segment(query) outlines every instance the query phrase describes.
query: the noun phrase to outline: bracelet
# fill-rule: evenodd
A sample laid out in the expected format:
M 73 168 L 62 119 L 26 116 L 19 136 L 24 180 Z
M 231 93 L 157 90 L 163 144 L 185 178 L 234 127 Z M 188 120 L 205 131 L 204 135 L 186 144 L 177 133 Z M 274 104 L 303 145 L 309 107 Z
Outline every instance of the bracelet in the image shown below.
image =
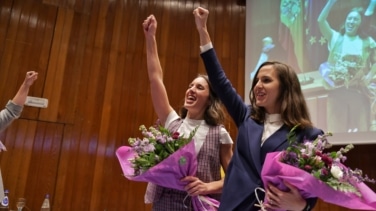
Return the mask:
M 305 207 L 304 207 L 302 211 L 310 211 L 311 209 L 311 207 L 309 203 L 307 202 Z

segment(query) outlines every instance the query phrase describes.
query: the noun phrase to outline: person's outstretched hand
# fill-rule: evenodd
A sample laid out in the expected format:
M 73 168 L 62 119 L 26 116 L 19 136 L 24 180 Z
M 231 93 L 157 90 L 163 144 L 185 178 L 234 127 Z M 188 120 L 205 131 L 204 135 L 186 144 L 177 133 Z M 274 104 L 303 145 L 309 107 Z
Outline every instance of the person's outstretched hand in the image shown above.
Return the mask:
M 12 100 L 16 105 L 23 106 L 26 100 L 29 90 L 30 86 L 33 85 L 34 81 L 38 78 L 38 73 L 34 71 L 28 71 L 26 74 L 24 81 L 20 87 L 18 91 Z
M 189 183 L 184 188 L 190 196 L 206 195 L 206 194 L 210 193 L 209 183 L 205 183 L 198 178 L 193 176 L 186 176 L 180 181 L 187 182 Z
M 143 25 L 143 29 L 145 36 L 155 36 L 157 27 L 157 21 L 155 17 L 153 16 L 155 15 L 151 15 L 147 17 L 144 21 L 142 25 Z
M 193 14 L 195 19 L 196 27 L 198 31 L 200 38 L 200 46 L 203 46 L 211 42 L 211 41 L 207 28 L 207 21 L 209 13 L 209 11 L 208 10 L 201 7 L 197 7 L 199 8 L 194 9 Z
M 26 74 L 26 76 L 24 82 L 23 82 L 25 86 L 30 87 L 38 77 L 38 73 L 34 71 L 28 71 Z
M 297 188 L 286 182 L 284 182 L 284 183 L 289 190 L 287 192 L 279 190 L 278 188 L 270 184 L 268 184 L 268 186 L 266 190 L 266 197 L 269 203 L 265 204 L 264 204 L 266 208 L 274 210 L 276 209 L 289 210 L 302 210 L 305 206 L 307 202 L 302 197 L 299 192 Z
M 195 18 L 195 20 L 196 26 L 199 31 L 202 29 L 206 29 L 206 25 L 209 13 L 209 11 L 208 10 L 201 7 L 197 7 L 199 8 L 194 9 L 193 14 Z

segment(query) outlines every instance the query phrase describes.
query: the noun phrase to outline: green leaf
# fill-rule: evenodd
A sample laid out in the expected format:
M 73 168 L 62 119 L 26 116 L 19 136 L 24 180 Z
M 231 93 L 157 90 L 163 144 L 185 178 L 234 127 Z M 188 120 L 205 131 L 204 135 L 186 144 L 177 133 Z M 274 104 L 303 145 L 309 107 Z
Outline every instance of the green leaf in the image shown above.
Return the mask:
M 295 142 L 296 144 L 296 134 L 295 130 L 301 125 L 299 124 L 296 125 L 291 129 L 287 135 L 287 139 L 289 142 L 289 144 L 290 146 L 294 144 Z

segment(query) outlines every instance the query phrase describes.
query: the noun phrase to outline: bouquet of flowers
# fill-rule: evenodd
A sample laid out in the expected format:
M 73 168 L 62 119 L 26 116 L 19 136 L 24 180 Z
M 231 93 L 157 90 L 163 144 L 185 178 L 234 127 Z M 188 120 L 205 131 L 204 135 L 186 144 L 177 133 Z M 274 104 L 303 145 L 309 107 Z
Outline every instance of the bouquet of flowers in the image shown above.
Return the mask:
M 363 176 L 362 171 L 358 169 L 353 170 L 347 167 L 343 164 L 346 159 L 345 153 L 352 149 L 353 145 L 350 144 L 338 151 L 326 152 L 331 146 L 326 137 L 333 135 L 329 133 L 321 135 L 314 141 L 307 140 L 302 143 L 297 143 L 295 133 L 296 126 L 291 131 L 288 136 L 289 146 L 285 151 L 279 152 L 268 153 L 261 173 L 264 184 L 272 183 L 282 190 L 286 188 L 282 181 L 286 181 L 299 189 L 301 194 L 305 198 L 317 197 L 327 202 L 352 209 L 372 210 L 376 210 L 376 194 L 363 182 L 368 182 L 375 183 L 375 180 L 369 178 L 367 175 Z
M 149 127 L 149 131 L 143 124 L 139 128 L 142 133 L 145 137 L 143 139 L 137 138 L 129 138 L 128 141 L 133 150 L 137 153 L 137 156 L 130 160 L 133 166 L 135 176 L 136 175 L 140 175 L 166 158 L 191 141 L 196 131 L 197 130 L 192 131 L 189 137 L 185 138 L 177 132 L 171 133 L 165 128 L 159 125 L 157 130 L 155 127 Z
M 360 80 L 364 75 L 362 71 L 363 67 L 361 64 L 362 64 L 362 60 L 361 56 L 357 55 L 344 55 L 344 56 L 337 60 L 336 64 L 332 70 L 329 74 L 329 78 L 333 81 L 334 81 L 336 85 L 344 85 L 347 87 L 355 80 Z M 360 74 L 362 77 L 355 77 Z
M 364 70 L 365 66 L 362 63 L 362 57 L 358 55 L 352 55 L 348 54 L 343 56 L 339 55 L 335 55 L 335 64 L 330 64 L 327 62 L 320 65 L 319 71 L 323 77 L 325 81 L 330 87 L 326 88 L 336 88 L 344 86 L 347 88 L 351 86 L 357 86 L 361 85 L 361 80 L 365 75 Z
M 177 132 L 172 132 L 160 125 L 152 126 L 147 129 L 143 124 L 139 128 L 144 138 L 128 138 L 129 146 L 123 146 L 117 149 L 116 154 L 120 163 L 124 176 L 128 179 L 133 181 L 148 182 L 165 187 L 184 191 L 184 187 L 188 184 L 179 180 L 186 176 L 195 176 L 197 169 L 197 156 L 195 150 L 195 146 L 193 138 L 198 128 L 192 131 L 188 138 L 184 138 L 184 133 L 182 136 Z M 206 196 L 192 197 L 192 203 L 195 210 L 216 210 L 216 207 L 219 207 L 219 202 Z

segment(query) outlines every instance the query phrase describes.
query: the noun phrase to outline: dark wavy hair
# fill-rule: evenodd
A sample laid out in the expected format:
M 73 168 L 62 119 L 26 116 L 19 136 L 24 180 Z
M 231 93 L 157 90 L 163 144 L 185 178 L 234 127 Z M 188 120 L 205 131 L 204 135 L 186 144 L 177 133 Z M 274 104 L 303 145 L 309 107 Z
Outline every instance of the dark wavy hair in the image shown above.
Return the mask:
M 369 36 L 367 32 L 368 31 L 365 25 L 365 21 L 364 10 L 362 7 L 355 7 L 351 9 L 347 14 L 344 22 L 341 26 L 339 32 L 342 35 L 346 34 L 345 33 L 345 25 L 347 17 L 351 12 L 356 12 L 360 15 L 361 19 L 361 22 L 358 29 L 357 34 L 358 34 L 360 38 L 364 39 L 368 37 Z
M 303 94 L 301 88 L 299 80 L 296 73 L 292 67 L 288 65 L 281 62 L 275 61 L 268 61 L 261 64 L 256 73 L 256 77 L 254 77 L 249 95 L 251 110 L 251 114 L 250 118 L 254 119 L 256 121 L 261 123 L 265 121 L 265 114 L 266 112 L 264 107 L 260 107 L 256 105 L 256 100 L 253 93 L 254 88 L 258 81 L 257 76 L 260 69 L 265 66 L 270 65 L 273 67 L 277 74 L 278 79 L 280 83 L 279 92 L 279 96 L 277 100 L 280 104 L 281 117 L 284 124 L 291 128 L 299 124 L 301 128 L 313 127 L 310 117 L 307 105 Z
M 206 109 L 204 115 L 204 119 L 207 124 L 213 126 L 224 124 L 226 117 L 223 105 L 216 93 L 214 91 L 207 75 L 201 74 L 199 74 L 196 78 L 200 77 L 204 79 L 205 79 L 208 84 L 209 88 L 209 98 L 210 104 Z M 183 105 L 180 109 L 180 117 L 184 119 L 187 115 L 188 111 Z

